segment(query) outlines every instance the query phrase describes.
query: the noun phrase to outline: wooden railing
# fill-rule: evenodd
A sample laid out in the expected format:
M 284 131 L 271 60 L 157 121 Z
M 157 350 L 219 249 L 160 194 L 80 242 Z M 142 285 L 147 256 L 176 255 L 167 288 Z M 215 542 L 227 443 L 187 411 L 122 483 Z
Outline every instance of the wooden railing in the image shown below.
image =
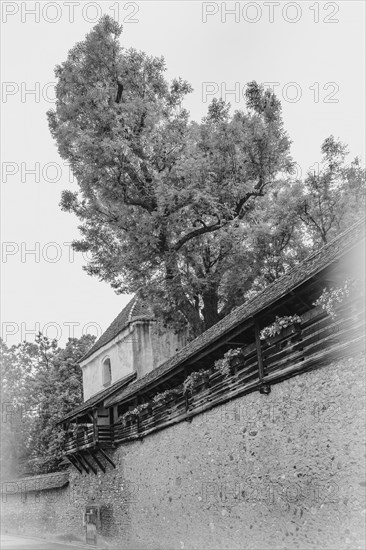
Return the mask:
M 242 349 L 243 359 L 234 369 L 233 374 L 227 377 L 212 368 L 209 375 L 196 384 L 192 394 L 180 394 L 164 404 L 152 404 L 150 409 L 143 410 L 135 420 L 121 421 L 113 426 L 114 442 L 121 442 L 139 438 L 147 434 L 183 420 L 190 420 L 193 416 L 240 395 L 257 390 L 291 376 L 323 365 L 344 355 L 348 355 L 364 348 L 365 312 L 355 300 L 338 309 L 337 316 L 333 321 L 319 306 L 303 314 L 299 332 L 284 331 L 270 342 L 261 341 L 261 349 L 263 365 L 263 376 L 258 367 L 258 350 L 255 342 Z
M 107 447 L 112 445 L 112 426 L 89 426 L 87 427 L 78 427 L 75 432 L 68 435 L 64 448 L 65 454 L 73 453 L 85 449 L 98 446 L 102 447 Z

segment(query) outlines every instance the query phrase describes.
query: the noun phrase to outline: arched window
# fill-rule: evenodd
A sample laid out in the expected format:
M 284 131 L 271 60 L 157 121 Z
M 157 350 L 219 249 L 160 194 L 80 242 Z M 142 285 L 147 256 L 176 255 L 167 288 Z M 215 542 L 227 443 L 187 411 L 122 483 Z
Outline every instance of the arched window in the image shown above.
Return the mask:
M 102 368 L 103 386 L 107 386 L 111 384 L 111 362 L 109 358 L 105 358 L 103 361 Z

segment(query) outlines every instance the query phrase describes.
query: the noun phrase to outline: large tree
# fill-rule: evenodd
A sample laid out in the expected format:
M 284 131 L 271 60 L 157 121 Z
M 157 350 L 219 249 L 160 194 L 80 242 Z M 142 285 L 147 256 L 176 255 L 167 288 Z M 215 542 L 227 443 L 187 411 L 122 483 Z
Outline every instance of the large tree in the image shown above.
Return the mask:
M 280 103 L 272 93 L 253 82 L 248 85 L 246 93 L 246 112 L 238 111 L 229 116 L 229 106 L 220 100 L 213 101 L 204 120 L 200 124 L 191 122 L 181 102 L 191 89 L 187 82 L 177 78 L 169 85 L 164 76 L 164 60 L 122 47 L 119 41 L 121 29 L 111 18 L 105 16 L 88 35 L 70 51 L 66 61 L 56 68 L 56 109 L 48 113 L 50 129 L 63 158 L 69 161 L 80 188 L 79 193 L 64 191 L 61 203 L 63 209 L 75 213 L 81 221 L 81 239 L 73 244 L 77 250 L 90 251 L 91 258 L 86 271 L 111 284 L 118 292 L 131 293 L 139 290 L 153 301 L 156 309 L 167 321 L 188 323 L 194 335 L 211 326 L 240 302 L 253 281 L 255 259 L 246 220 L 269 190 L 275 186 L 277 173 L 290 170 L 289 140 L 283 128 Z

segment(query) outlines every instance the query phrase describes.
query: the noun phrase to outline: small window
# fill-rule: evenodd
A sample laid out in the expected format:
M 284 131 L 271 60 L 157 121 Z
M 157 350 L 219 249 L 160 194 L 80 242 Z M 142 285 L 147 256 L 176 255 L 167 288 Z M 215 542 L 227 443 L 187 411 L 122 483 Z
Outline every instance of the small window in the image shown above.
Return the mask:
M 103 362 L 103 369 L 102 373 L 103 379 L 103 385 L 106 386 L 110 385 L 111 383 L 111 362 L 109 358 L 106 358 Z

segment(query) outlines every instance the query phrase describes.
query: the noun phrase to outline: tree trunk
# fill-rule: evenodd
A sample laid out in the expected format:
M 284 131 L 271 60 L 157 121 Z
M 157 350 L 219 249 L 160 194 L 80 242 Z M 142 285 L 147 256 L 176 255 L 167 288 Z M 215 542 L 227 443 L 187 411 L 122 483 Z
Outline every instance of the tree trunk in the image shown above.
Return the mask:
M 202 312 L 204 319 L 204 330 L 206 330 L 218 322 L 220 318 L 218 311 L 218 296 L 216 287 L 210 287 L 202 296 L 204 306 Z
M 166 261 L 166 283 L 168 292 L 170 293 L 179 310 L 184 316 L 191 328 L 194 337 L 199 336 L 203 330 L 203 325 L 202 320 L 199 314 L 199 311 L 189 299 L 184 291 L 181 281 L 181 279 L 175 255 L 171 255 Z

